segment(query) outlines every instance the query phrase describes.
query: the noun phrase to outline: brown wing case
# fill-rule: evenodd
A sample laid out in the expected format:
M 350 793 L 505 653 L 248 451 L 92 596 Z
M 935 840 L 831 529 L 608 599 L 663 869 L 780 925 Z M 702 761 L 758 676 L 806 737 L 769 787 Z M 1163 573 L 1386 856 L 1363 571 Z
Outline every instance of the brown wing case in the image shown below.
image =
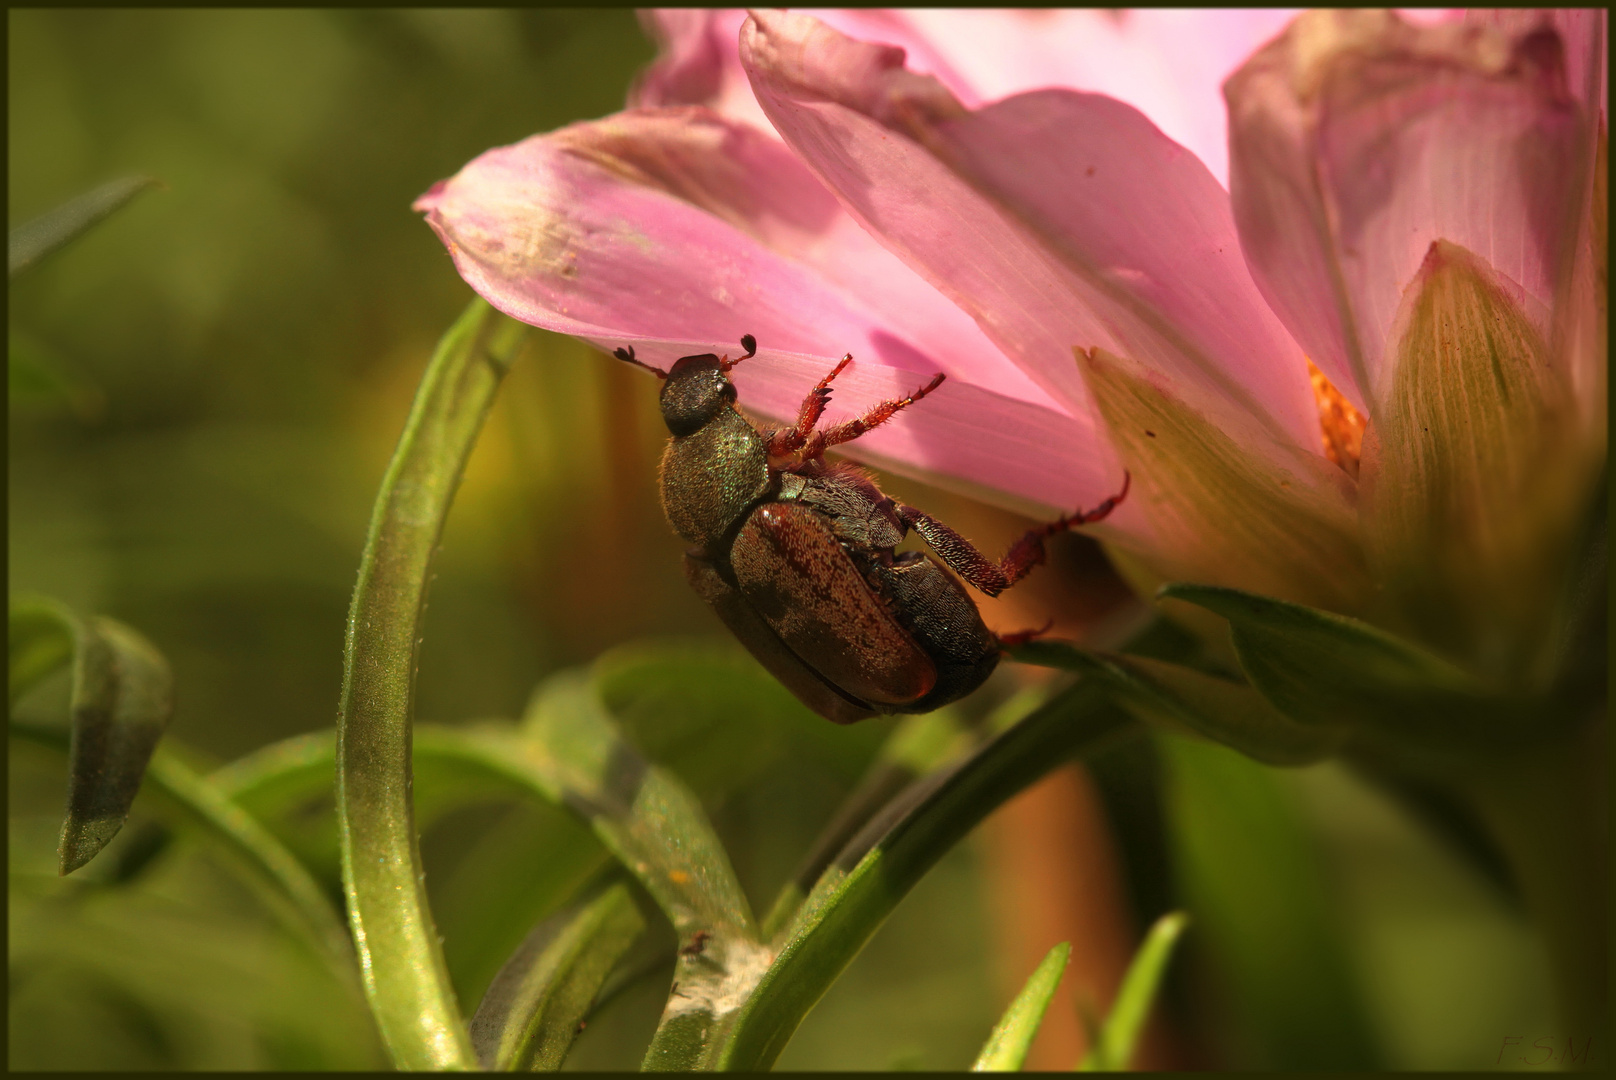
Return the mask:
M 756 509 L 742 527 L 731 550 L 731 561 L 742 594 L 791 652 L 831 684 L 877 708 L 902 705 L 925 697 L 937 680 L 935 664 L 874 593 L 823 517 L 812 509 L 789 503 L 768 503 Z

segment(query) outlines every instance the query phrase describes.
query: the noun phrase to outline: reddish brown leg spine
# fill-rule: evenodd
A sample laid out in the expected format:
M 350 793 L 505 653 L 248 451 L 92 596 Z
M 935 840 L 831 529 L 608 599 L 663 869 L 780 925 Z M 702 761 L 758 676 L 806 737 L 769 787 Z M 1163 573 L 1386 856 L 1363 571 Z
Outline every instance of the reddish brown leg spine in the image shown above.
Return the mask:
M 831 395 L 830 383 L 854 360 L 850 353 L 845 355 L 832 371 L 813 388 L 805 398 L 800 408 L 798 421 L 794 428 L 780 429 L 769 436 L 768 451 L 772 456 L 782 456 L 796 451 L 805 444 L 824 411 Z

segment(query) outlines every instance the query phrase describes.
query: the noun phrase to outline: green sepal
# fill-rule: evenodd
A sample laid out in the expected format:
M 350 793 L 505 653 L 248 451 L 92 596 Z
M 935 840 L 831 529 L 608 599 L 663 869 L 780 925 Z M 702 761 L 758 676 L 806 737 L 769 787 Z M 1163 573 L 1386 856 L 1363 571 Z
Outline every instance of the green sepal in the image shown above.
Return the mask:
M 1257 412 L 1235 411 L 1172 383 L 1136 361 L 1098 348 L 1076 352 L 1079 368 L 1115 449 L 1134 477 L 1130 502 L 1149 522 L 1154 539 L 1134 554 L 1167 579 L 1216 581 L 1342 610 L 1353 610 L 1370 590 L 1349 478 L 1334 465 L 1253 419 Z
M 550 917 L 532 931 L 496 976 L 470 1022 L 471 1039 L 483 1069 L 495 1071 L 555 1071 L 559 1068 L 593 1002 L 614 966 L 644 930 L 646 924 L 626 886 L 619 882 L 592 899 Z
M 1361 493 L 1364 538 L 1385 616 L 1375 620 L 1420 638 L 1480 669 L 1523 682 L 1540 676 L 1552 643 L 1553 606 L 1571 561 L 1575 532 L 1604 456 L 1604 447 L 1583 445 L 1557 361 L 1527 312 L 1531 302 L 1474 252 L 1438 239 L 1405 291 L 1391 331 L 1390 374 L 1378 390 L 1364 444 Z
M 1193 603 L 1228 619 L 1235 651 L 1250 682 L 1280 711 L 1303 725 L 1348 729 L 1404 747 L 1493 749 L 1548 734 L 1554 727 L 1530 701 L 1504 694 L 1448 661 L 1394 635 L 1359 620 L 1237 590 L 1213 586 L 1177 583 L 1164 586 L 1158 595 Z
M 1059 641 L 1032 641 L 1011 650 L 1017 661 L 1070 670 L 1101 681 L 1117 694 L 1122 702 L 1144 719 L 1191 731 L 1269 765 L 1305 765 L 1332 756 L 1346 735 L 1339 727 L 1305 725 L 1280 712 L 1253 688 L 1169 662 L 1138 656 L 1089 652 Z
M 1071 943 L 1063 942 L 1053 947 L 1030 977 L 994 1028 L 972 1067 L 972 1071 L 1019 1071 L 1038 1032 L 1043 1018 L 1063 976 L 1071 954 Z

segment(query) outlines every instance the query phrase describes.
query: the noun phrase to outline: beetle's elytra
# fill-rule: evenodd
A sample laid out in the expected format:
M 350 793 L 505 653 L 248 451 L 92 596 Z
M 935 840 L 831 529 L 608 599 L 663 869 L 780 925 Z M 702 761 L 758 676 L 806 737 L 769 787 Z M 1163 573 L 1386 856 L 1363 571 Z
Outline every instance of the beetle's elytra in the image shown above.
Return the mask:
M 761 432 L 738 411 L 729 369 L 757 353 L 753 335 L 743 336 L 744 354 L 734 360 L 710 354 L 681 357 L 666 373 L 636 359 L 633 348 L 618 348 L 613 355 L 656 373 L 663 381 L 659 404 L 672 437 L 661 461 L 661 490 L 665 513 L 674 530 L 693 545 L 685 555 L 687 579 L 747 649 L 807 706 L 833 722 L 849 723 L 880 713 L 925 713 L 960 698 L 979 687 L 997 666 L 1001 642 L 985 625 L 972 598 L 947 568 L 987 595 L 997 595 L 1044 561 L 1046 536 L 1105 518 L 1126 495 L 1128 486 L 1096 507 L 1031 530 L 995 563 L 948 526 L 883 494 L 865 471 L 847 462 L 826 463 L 824 451 L 857 438 L 936 389 L 944 380 L 942 373 L 905 398 L 878 403 L 865 414 L 821 430 L 817 426 L 830 397 L 832 380 L 853 360 L 848 354 L 803 400 L 796 426 Z M 894 548 L 912 528 L 943 562 L 918 552 L 894 553 Z

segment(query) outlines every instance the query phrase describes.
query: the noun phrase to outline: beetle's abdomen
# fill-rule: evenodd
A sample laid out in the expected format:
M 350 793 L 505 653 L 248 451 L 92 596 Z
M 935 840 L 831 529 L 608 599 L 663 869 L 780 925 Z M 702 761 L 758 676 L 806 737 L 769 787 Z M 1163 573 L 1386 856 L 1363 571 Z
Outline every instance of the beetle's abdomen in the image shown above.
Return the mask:
M 821 515 L 806 506 L 789 503 L 771 503 L 758 507 L 747 519 L 731 548 L 731 562 L 741 593 L 790 651 L 832 685 L 883 712 L 924 698 L 936 683 L 937 670 L 932 660 L 875 594 Z
M 873 568 L 875 579 L 890 598 L 912 636 L 936 663 L 937 681 L 926 697 L 892 711 L 927 712 L 964 697 L 979 687 L 996 668 L 999 658 L 999 644 L 985 625 L 976 606 L 960 582 L 929 557 L 923 556 L 913 561 Z
M 671 439 L 661 462 L 661 488 L 664 511 L 672 527 L 684 539 L 708 551 L 731 530 L 753 504 L 769 492 L 770 480 L 766 443 L 748 421 L 731 409 L 690 435 Z

